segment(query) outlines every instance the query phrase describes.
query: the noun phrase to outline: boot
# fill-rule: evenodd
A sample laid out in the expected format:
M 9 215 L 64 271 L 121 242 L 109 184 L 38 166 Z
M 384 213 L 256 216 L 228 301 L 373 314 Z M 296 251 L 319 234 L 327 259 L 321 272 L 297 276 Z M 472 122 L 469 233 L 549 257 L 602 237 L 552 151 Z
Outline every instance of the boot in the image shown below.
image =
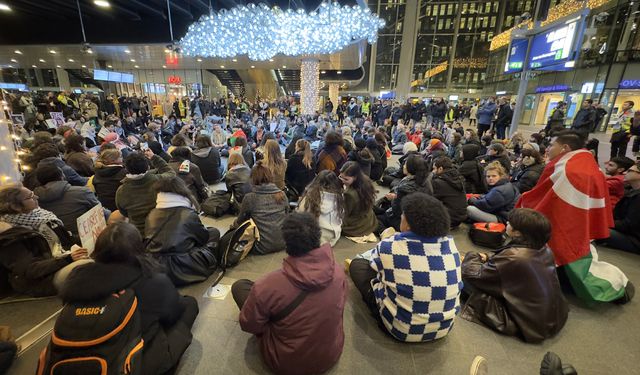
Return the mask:
M 577 372 L 574 367 L 568 364 L 563 365 L 561 360 L 558 355 L 552 352 L 547 352 L 543 359 L 541 363 L 540 371 L 540 375 L 577 375 Z

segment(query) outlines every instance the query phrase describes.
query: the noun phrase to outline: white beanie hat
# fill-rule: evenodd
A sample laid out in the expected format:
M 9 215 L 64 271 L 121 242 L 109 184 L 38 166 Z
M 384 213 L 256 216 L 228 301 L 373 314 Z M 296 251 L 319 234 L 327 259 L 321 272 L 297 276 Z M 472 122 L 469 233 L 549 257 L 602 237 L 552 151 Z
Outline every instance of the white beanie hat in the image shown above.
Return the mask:
M 418 149 L 414 142 L 406 142 L 403 146 L 403 154 L 405 155 L 408 153 L 414 151 L 412 152 L 418 151 Z

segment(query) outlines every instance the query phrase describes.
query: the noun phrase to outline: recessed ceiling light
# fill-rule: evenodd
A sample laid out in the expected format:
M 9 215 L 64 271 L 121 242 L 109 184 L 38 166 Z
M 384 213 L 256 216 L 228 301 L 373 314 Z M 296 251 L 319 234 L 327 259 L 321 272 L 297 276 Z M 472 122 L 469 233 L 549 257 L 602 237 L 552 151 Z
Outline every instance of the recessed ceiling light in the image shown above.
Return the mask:
M 17 60 L 12 58 L 10 61 L 15 63 L 19 62 Z
M 204 61 L 200 58 L 195 59 L 199 62 L 200 62 Z
M 39 58 L 39 62 L 40 62 L 44 63 L 45 61 L 45 60 L 41 58 L 40 60 Z
M 226 67 L 224 65 L 220 65 L 220 68 L 224 69 Z
M 81 65 L 82 68 L 86 68 L 88 66 L 84 65 Z
M 286 65 L 283 65 L 282 68 L 285 69 L 287 68 Z
M 237 62 L 238 60 L 235 58 L 232 59 L 233 62 Z
M 342 71 L 338 70 L 337 73 L 338 74 L 342 74 Z
M 136 62 L 136 60 L 134 59 L 130 59 L 130 62 Z
M 139 66 L 138 65 L 134 65 L 134 68 L 139 68 Z
M 326 71 L 323 70 L 322 72 L 321 70 L 321 74 L 326 74 Z
M 37 66 L 36 65 L 32 65 L 32 68 L 37 68 Z
M 58 53 L 54 50 L 49 50 L 49 53 L 51 54 L 55 54 Z
M 15 50 L 14 53 L 22 55 L 22 52 L 19 50 Z
M 69 58 L 68 61 L 71 62 L 75 62 L 74 59 Z
M 166 65 L 162 65 L 162 68 L 166 69 Z
M 94 4 L 97 6 L 105 8 L 109 8 L 110 6 L 110 5 L 109 1 L 103 0 L 94 0 Z
M 86 50 L 86 53 L 91 54 L 93 54 L 93 50 L 90 48 Z
M 270 62 L 273 62 L 275 60 L 273 59 L 269 59 Z
M 7 4 L 1 3 L 0 4 L 0 11 L 11 11 L 11 9 Z
M 127 54 L 130 54 L 132 52 L 128 49 L 126 49 L 123 51 Z
M 252 70 L 254 68 L 256 67 L 253 65 L 251 65 Z
M 60 69 L 62 67 L 60 65 L 56 65 L 56 68 Z
M 111 65 L 107 65 L 108 68 L 113 68 L 113 66 Z

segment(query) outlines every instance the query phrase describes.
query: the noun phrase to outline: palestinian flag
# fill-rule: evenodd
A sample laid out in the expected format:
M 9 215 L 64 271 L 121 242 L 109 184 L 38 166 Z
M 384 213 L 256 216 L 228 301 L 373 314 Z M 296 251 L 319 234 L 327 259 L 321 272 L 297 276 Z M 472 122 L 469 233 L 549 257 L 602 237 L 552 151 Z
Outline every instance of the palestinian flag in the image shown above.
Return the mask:
M 564 266 L 564 269 L 575 292 L 578 297 L 584 300 L 592 300 L 602 302 L 610 302 L 618 299 L 624 296 L 625 290 L 628 280 L 622 271 L 618 268 L 606 262 L 599 261 L 595 247 L 591 244 L 590 251 L 586 256 Z

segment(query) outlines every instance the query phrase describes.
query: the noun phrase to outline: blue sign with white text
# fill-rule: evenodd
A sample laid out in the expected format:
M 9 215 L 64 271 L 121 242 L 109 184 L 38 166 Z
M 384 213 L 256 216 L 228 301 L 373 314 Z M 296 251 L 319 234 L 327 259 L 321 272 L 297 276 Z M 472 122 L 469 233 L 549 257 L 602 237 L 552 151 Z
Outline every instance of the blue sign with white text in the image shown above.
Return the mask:
M 640 79 L 627 79 L 629 80 L 624 80 L 620 82 L 619 87 L 621 89 L 640 89 Z
M 574 21 L 568 23 L 562 24 L 534 37 L 532 42 L 529 61 L 529 67 L 532 69 L 544 69 L 550 66 L 564 63 L 568 61 L 573 57 L 574 43 L 578 28 L 578 21 Z
M 528 39 L 513 39 L 510 46 L 506 64 L 504 72 L 508 74 L 513 73 L 521 72 L 523 69 L 525 59 L 528 45 Z
M 536 93 L 547 93 L 560 92 L 571 91 L 571 86 L 565 85 L 553 85 L 551 86 L 541 86 L 536 88 Z

